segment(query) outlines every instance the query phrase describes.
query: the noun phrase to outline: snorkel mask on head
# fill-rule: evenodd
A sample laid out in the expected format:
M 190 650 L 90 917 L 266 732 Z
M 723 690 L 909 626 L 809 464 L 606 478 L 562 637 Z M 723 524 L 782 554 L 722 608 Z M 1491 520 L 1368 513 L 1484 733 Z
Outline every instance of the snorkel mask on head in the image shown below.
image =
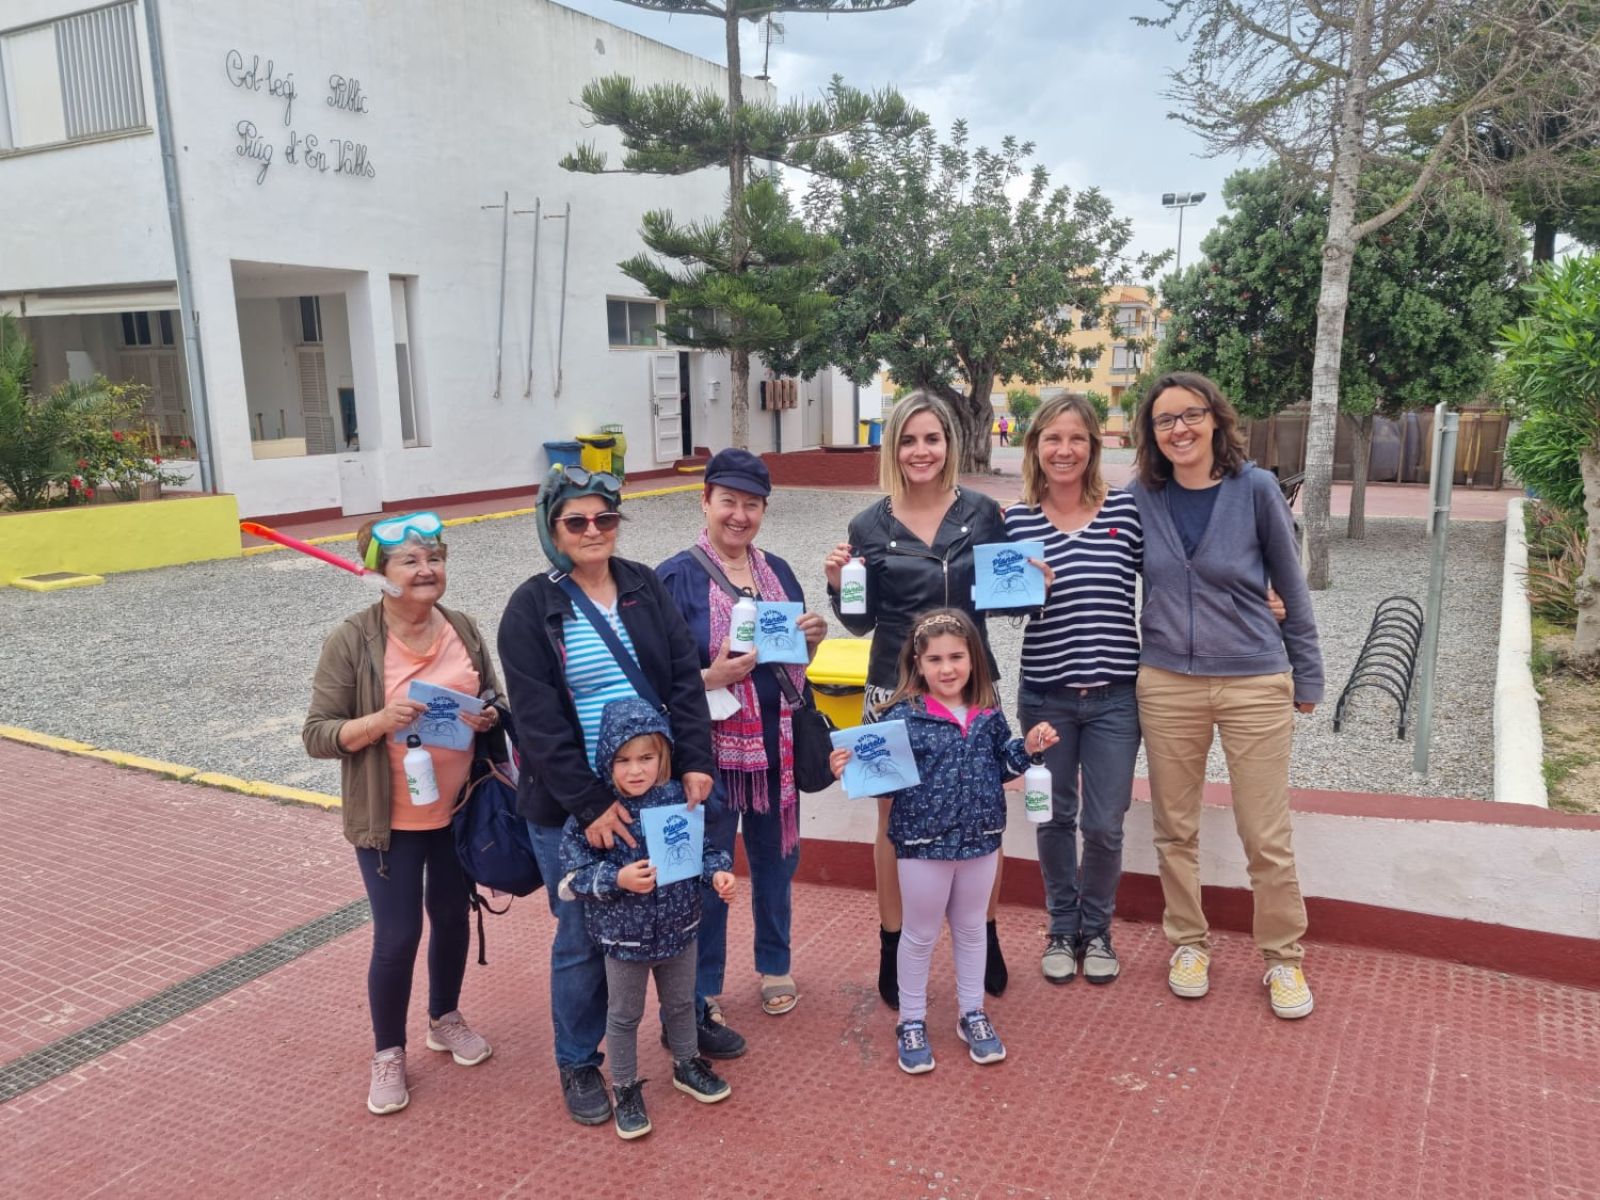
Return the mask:
M 365 564 L 370 570 L 378 571 L 384 554 L 393 552 L 408 541 L 415 541 L 425 545 L 442 544 L 443 523 L 435 512 L 426 511 L 406 514 L 378 522 L 372 527 L 371 538 L 365 554 Z
M 550 468 L 541 486 L 536 504 L 537 529 L 542 549 L 552 565 L 563 574 L 570 573 L 574 565 L 570 557 L 556 548 L 552 528 L 554 515 L 566 501 L 582 496 L 594 495 L 602 498 L 610 510 L 617 511 L 620 507 L 621 481 L 610 473 L 590 472 L 582 468 L 564 466 L 558 463 Z

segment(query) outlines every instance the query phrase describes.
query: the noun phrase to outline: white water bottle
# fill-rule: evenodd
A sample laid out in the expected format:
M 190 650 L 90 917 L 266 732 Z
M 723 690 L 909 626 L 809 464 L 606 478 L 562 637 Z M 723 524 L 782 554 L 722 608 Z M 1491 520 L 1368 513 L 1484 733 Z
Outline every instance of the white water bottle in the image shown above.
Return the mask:
M 1024 774 L 1024 803 L 1026 815 L 1029 821 L 1036 824 L 1048 822 L 1052 816 L 1052 776 L 1050 771 L 1037 756 Z
M 440 797 L 431 754 L 423 748 L 418 734 L 410 734 L 406 739 L 407 749 L 403 759 L 403 767 L 411 803 L 418 806 L 431 804 L 438 801 Z
M 844 614 L 865 614 L 867 610 L 866 598 L 867 574 L 864 559 L 852 557 L 840 571 L 840 612 Z
M 749 596 L 742 596 L 732 607 L 730 619 L 729 642 L 729 654 L 748 653 L 755 648 L 757 609 L 755 602 Z

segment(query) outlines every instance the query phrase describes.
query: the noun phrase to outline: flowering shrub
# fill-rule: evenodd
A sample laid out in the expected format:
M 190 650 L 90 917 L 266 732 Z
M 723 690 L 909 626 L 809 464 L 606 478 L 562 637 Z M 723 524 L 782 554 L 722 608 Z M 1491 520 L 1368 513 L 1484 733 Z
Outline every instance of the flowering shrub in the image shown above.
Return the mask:
M 97 488 L 110 488 L 119 500 L 130 501 L 139 499 L 141 484 L 151 482 L 172 485 L 182 482 L 184 476 L 164 470 L 151 432 L 137 424 L 142 418 L 145 389 L 139 385 L 106 383 L 103 395 L 85 408 L 72 441 L 81 483 L 75 490 L 69 485 L 69 498 L 91 499 Z

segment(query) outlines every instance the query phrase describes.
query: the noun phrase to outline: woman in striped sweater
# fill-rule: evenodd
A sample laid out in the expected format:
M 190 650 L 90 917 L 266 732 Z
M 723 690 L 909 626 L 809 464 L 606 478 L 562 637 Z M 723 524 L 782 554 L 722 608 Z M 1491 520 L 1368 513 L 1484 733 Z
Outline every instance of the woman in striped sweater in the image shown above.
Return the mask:
M 1113 982 L 1120 971 L 1109 930 L 1121 870 L 1123 825 L 1141 734 L 1135 690 L 1140 652 L 1135 615 L 1135 585 L 1142 563 L 1143 540 L 1138 510 L 1129 492 L 1107 487 L 1100 471 L 1102 439 L 1098 416 L 1086 398 L 1062 395 L 1043 404 L 1024 439 L 1023 500 L 1004 511 L 1009 538 L 1043 542 L 1049 581 L 1045 606 L 1029 620 L 1024 636 L 1019 693 L 1019 720 L 1024 729 L 1046 720 L 1056 729 L 1060 739 L 1044 756 L 1053 778 L 1053 818 L 1036 830 L 1050 923 L 1041 965 L 1046 980 L 1064 985 L 1077 975 L 1081 957 L 1085 979 L 1101 984 Z

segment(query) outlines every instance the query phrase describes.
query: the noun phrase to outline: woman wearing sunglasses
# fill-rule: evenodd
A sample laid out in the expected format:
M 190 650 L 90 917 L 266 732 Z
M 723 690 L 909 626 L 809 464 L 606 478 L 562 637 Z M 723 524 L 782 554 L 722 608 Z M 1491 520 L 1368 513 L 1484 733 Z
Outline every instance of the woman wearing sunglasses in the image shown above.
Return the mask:
M 372 909 L 373 944 L 368 973 L 368 996 L 375 1041 L 367 1106 L 378 1115 L 402 1110 L 409 1102 L 406 1074 L 406 1018 L 425 911 L 429 922 L 429 1049 L 450 1053 L 457 1064 L 472 1067 L 491 1056 L 490 1044 L 465 1024 L 457 1007 L 469 949 L 469 887 L 458 860 L 450 825 L 452 802 L 467 779 L 472 750 L 427 744 L 438 787 L 437 800 L 414 803 L 406 782 L 404 737 L 426 708 L 407 694 L 414 680 L 473 696 L 493 696 L 498 684 L 482 637 L 473 619 L 438 603 L 445 592 L 447 552 L 438 515 L 426 512 L 368 522 L 357 532 L 357 553 L 399 591 L 345 620 L 325 641 L 313 683 L 313 697 L 302 735 L 308 754 L 341 760 L 343 829 L 355 852 Z M 461 722 L 477 733 L 495 724 L 496 708 L 487 704 L 479 714 L 459 713 Z
M 1307 921 L 1292 850 L 1288 777 L 1295 713 L 1311 713 L 1323 694 L 1323 667 L 1314 615 L 1298 554 L 1292 519 L 1273 475 L 1246 462 L 1235 411 L 1214 382 L 1201 375 L 1177 371 L 1156 380 L 1135 417 L 1137 478 L 1131 487 L 1144 529 L 1144 596 L 1137 696 L 1147 758 L 1166 935 L 1173 946 L 1168 986 L 1179 997 L 1198 998 L 1208 993 L 1211 947 L 1201 901 L 1199 829 L 1208 750 L 1219 732 L 1228 767 L 1234 819 L 1246 856 L 1254 903 L 1253 936 L 1268 968 L 1264 980 L 1274 1014 L 1285 1019 L 1305 1017 L 1314 1005 L 1301 966 Z M 1283 599 L 1288 614 L 1280 627 L 1268 604 L 1269 584 Z
M 553 570 L 528 578 L 513 594 L 501 619 L 497 642 L 512 708 L 517 744 L 526 764 L 519 782 L 519 808 L 526 819 L 557 927 L 551 953 L 551 1005 L 556 1059 L 568 1112 L 579 1124 L 603 1124 L 612 1116 L 609 1094 L 599 1069 L 607 1015 L 605 959 L 585 930 L 580 902 L 559 898 L 560 847 L 567 818 L 575 817 L 594 846 L 609 848 L 618 836 L 632 847 L 628 813 L 595 768 L 601 717 L 608 702 L 636 696 L 663 710 L 673 734 L 672 766 L 691 807 L 706 801 L 713 785 L 710 722 L 697 648 L 671 597 L 651 568 L 616 554 L 621 515 L 620 481 L 613 475 L 557 466 L 545 477 L 536 508 L 536 530 Z
M 712 846 L 731 853 L 741 822 L 751 881 L 755 963 L 764 1013 L 778 1017 L 794 1008 L 800 996 L 790 970 L 791 883 L 799 857 L 798 796 L 794 774 L 793 711 L 777 672 L 783 671 L 796 698 L 804 692 L 806 670 L 801 666 L 760 667 L 753 653 L 730 655 L 728 646 L 733 596 L 721 581 L 755 600 L 805 602 L 803 590 L 787 561 L 753 546 L 766 514 L 772 482 L 766 465 L 750 451 L 728 448 L 714 455 L 705 468 L 702 504 L 706 525 L 693 548 L 679 552 L 656 568 L 693 634 L 707 691 L 725 690 L 730 698 L 712 728 L 719 786 L 708 809 L 706 834 Z M 720 1002 L 726 962 L 727 907 L 707 901 L 700 930 L 697 993 L 702 1050 L 715 1058 L 742 1054 L 745 1040 L 724 1022 Z M 827 634 L 825 618 L 803 613 L 797 623 L 810 654 Z

